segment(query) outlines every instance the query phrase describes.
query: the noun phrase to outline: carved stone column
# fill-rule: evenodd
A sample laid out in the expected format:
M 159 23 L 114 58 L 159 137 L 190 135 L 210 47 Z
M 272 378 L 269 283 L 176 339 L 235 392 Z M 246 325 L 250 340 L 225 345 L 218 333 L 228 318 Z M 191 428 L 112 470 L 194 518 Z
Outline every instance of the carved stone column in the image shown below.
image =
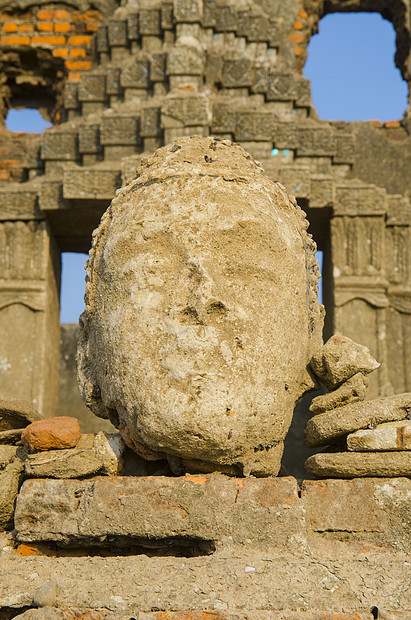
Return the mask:
M 57 408 L 60 339 L 59 326 L 60 254 L 46 222 L 37 211 L 35 194 L 9 191 L 2 193 L 1 200 L 9 202 L 9 209 L 5 205 L 0 220 L 0 394 L 28 399 L 47 416 L 52 416 Z
M 398 195 L 388 196 L 388 212 L 386 224 L 386 256 L 387 274 L 389 282 L 388 293 L 389 307 L 387 311 L 387 341 L 390 376 L 395 392 L 411 391 L 411 206 L 408 200 Z
M 333 272 L 333 285 L 335 310 L 334 321 L 334 332 L 346 335 L 356 341 L 367 346 L 381 364 L 380 370 L 372 375 L 369 397 L 373 398 L 380 394 L 393 394 L 393 387 L 389 376 L 387 342 L 387 312 L 390 304 L 387 295 L 388 282 L 386 277 L 385 260 L 385 220 L 387 208 L 386 190 L 357 182 L 336 185 L 334 216 L 331 222 L 331 237 Z

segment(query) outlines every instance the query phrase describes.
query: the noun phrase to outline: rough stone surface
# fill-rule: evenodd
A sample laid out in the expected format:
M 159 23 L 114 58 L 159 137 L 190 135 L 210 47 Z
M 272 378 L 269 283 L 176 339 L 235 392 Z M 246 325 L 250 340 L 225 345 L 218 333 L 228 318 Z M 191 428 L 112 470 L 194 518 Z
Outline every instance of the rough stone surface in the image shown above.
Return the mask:
M 305 465 L 307 473 L 320 478 L 332 477 L 333 478 L 382 477 L 411 476 L 411 451 L 387 452 L 350 452 L 328 453 L 318 453 L 308 458 Z
M 108 539 L 117 544 L 128 544 L 132 541 L 146 541 L 179 537 L 209 541 L 225 538 L 239 542 L 247 541 L 255 546 L 272 539 L 279 546 L 287 545 L 295 530 L 301 530 L 302 508 L 299 503 L 296 480 L 292 478 L 282 478 L 262 480 L 228 478 L 218 473 L 210 476 L 196 475 L 173 478 L 158 476 L 143 478 L 131 477 L 109 478 L 98 477 L 90 480 L 30 480 L 25 482 L 19 497 L 14 524 L 20 542 L 53 541 L 65 544 L 95 544 Z
M 371 355 L 367 347 L 353 342 L 350 338 L 339 335 L 333 335 L 325 344 L 321 350 L 312 357 L 311 362 L 311 367 L 315 373 L 328 388 L 333 389 L 337 387 L 358 373 L 367 374 L 377 369 L 380 365 Z
M 25 464 L 25 472 L 28 477 L 62 478 L 79 478 L 97 473 L 103 466 L 103 459 L 94 449 L 94 435 L 82 435 L 80 440 L 75 448 L 56 450 L 50 450 L 38 453 L 28 455 Z
M 5 431 L 0 431 L 0 444 L 15 444 L 21 441 L 21 435 L 24 429 L 20 428 L 21 429 L 13 429 Z
M 106 433 L 101 431 L 94 437 L 93 447 L 96 454 L 102 461 L 101 473 L 109 475 L 115 475 L 119 474 L 123 467 L 124 463 L 123 459 L 126 446 L 120 434 L 118 433 Z
M 385 422 L 405 419 L 411 413 L 411 393 L 405 393 L 374 400 L 353 403 L 315 416 L 308 421 L 304 434 L 304 440 L 307 446 L 313 447 L 326 445 L 354 431 Z
M 19 489 L 19 485 L 22 479 L 23 465 L 22 461 L 16 453 L 16 457 L 11 457 L 8 463 L 0 471 L 0 528 L 7 528 L 12 527 L 15 502 Z
M 144 479 L 99 478 L 85 481 L 32 480 L 25 483 L 19 496 L 28 537 L 51 531 L 54 541 L 74 545 L 74 549 L 27 541 L 18 543 L 14 550 L 12 539 L 0 538 L 0 605 L 17 609 L 31 605 L 35 593 L 50 579 L 58 584 L 56 605 L 59 610 L 70 608 L 110 610 L 122 618 L 154 613 L 153 609 L 172 610 L 181 614 L 191 610 L 245 614 L 248 619 L 318 620 L 323 618 L 368 618 L 372 607 L 394 612 L 409 610 L 411 574 L 409 559 L 411 544 L 410 500 L 411 480 L 407 478 L 309 481 L 305 483 L 299 498 L 295 480 L 287 478 L 267 479 L 237 479 L 216 475 L 175 478 L 151 477 Z M 196 557 L 169 557 L 176 537 L 201 538 L 212 533 L 215 537 L 216 552 Z M 136 540 L 129 537 L 134 522 L 152 548 L 158 541 L 158 536 L 169 534 L 166 556 L 149 557 L 149 549 L 137 553 L 132 550 Z M 126 557 L 111 552 L 110 547 L 119 533 L 124 537 Z M 89 518 L 95 519 L 98 547 L 90 546 L 88 535 L 93 528 Z M 86 547 L 82 558 L 79 547 L 82 540 Z M 122 524 L 118 515 L 125 512 Z M 66 533 L 57 541 L 57 533 Z M 103 488 L 110 489 L 103 498 Z M 122 510 L 113 511 L 120 504 Z
M 24 428 L 31 423 L 42 419 L 44 417 L 27 401 L 22 399 L 10 397 L 0 396 L 0 431 L 8 431 L 8 430 Z
M 361 373 L 357 373 L 346 381 L 339 387 L 333 391 L 319 396 L 313 399 L 309 409 L 315 414 L 317 414 L 354 402 L 364 400 L 369 383 L 368 378 Z
M 306 365 L 320 345 L 322 310 L 316 298 L 318 269 L 314 256 L 315 245 L 307 234 L 304 213 L 288 198 L 281 186 L 270 181 L 251 157 L 238 145 L 217 139 L 193 137 L 159 150 L 140 168 L 139 177 L 118 193 L 94 234 L 87 271 L 86 309 L 80 320 L 79 381 L 85 403 L 99 416 L 109 418 L 119 429 L 126 442 L 145 458 L 158 459 L 168 455 L 186 460 L 190 469 L 276 475 L 279 470 L 283 441 L 290 424 L 295 402 L 313 384 Z
M 78 420 L 72 417 L 60 416 L 48 419 L 36 421 L 26 427 L 23 432 L 21 438 L 22 442 L 28 446 L 31 451 L 41 451 L 71 448 L 75 447 L 81 436 L 81 432 Z
M 347 449 L 350 451 L 364 451 L 411 450 L 411 420 L 400 420 L 402 421 L 392 422 L 377 425 L 375 429 L 360 430 L 347 436 Z

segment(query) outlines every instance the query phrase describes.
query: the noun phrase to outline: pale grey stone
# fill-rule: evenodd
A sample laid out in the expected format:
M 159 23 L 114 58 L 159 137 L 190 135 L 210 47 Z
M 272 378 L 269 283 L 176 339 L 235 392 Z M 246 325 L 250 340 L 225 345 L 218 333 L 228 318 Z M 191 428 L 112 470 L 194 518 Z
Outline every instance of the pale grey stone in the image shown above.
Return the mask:
M 346 381 L 339 387 L 335 390 L 319 396 L 313 399 L 309 408 L 315 415 L 353 402 L 364 400 L 369 383 L 369 379 L 361 373 L 357 373 Z
M 305 464 L 306 471 L 311 475 L 321 478 L 325 478 L 329 477 L 336 478 L 377 477 L 386 477 L 411 476 L 411 451 L 400 451 L 398 452 L 359 452 L 319 453 L 308 458 Z
M 84 400 L 97 415 L 112 420 L 127 444 L 148 460 L 162 459 L 166 455 L 176 456 L 199 470 L 276 476 L 296 400 L 314 384 L 307 370 L 309 360 L 321 346 L 322 310 L 316 298 L 318 271 L 314 256 L 315 245 L 306 232 L 307 224 L 302 210 L 288 198 L 283 187 L 269 180 L 241 147 L 224 140 L 196 137 L 176 140 L 173 145 L 160 149 L 140 168 L 138 178 L 119 191 L 94 234 L 87 270 L 86 309 L 80 320 L 81 329 L 78 362 L 79 381 Z
M 352 432 L 385 422 L 405 419 L 411 411 L 411 392 L 383 398 L 349 404 L 327 412 L 316 415 L 308 421 L 304 434 L 304 440 L 307 446 L 314 447 L 326 445 Z
M 47 582 L 36 591 L 33 598 L 33 603 L 36 607 L 40 608 L 48 607 L 52 607 L 56 604 L 57 598 L 57 581 L 51 580 Z
M 126 446 L 120 434 L 118 433 L 108 433 L 101 431 L 94 438 L 93 446 L 97 456 L 101 459 L 103 465 L 100 472 L 109 475 L 117 475 L 122 470 L 123 464 L 123 459 Z
M 347 337 L 339 335 L 333 335 L 325 344 L 320 351 L 313 355 L 311 362 L 311 366 L 314 372 L 328 388 L 333 389 L 337 387 L 351 377 L 360 372 L 364 374 L 368 374 L 377 369 L 380 365 L 371 355 L 367 347 L 356 343 Z
M 400 420 L 402 421 L 390 422 L 378 425 L 373 429 L 360 430 L 347 436 L 347 449 L 350 451 L 386 451 L 411 450 L 411 420 Z
M 4 469 L 12 460 L 16 457 L 18 449 L 16 446 L 10 445 L 0 445 L 0 470 Z

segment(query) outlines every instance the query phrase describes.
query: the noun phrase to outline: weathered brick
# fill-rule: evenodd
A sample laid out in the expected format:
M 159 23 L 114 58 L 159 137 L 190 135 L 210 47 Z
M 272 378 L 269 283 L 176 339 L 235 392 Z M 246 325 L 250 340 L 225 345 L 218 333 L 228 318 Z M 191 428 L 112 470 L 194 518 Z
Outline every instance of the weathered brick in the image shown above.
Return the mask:
M 43 32 L 52 32 L 54 24 L 51 22 L 40 22 L 36 24 L 36 26 L 37 30 Z
M 66 43 L 71 46 L 72 45 L 86 45 L 86 46 L 90 45 L 91 40 L 91 36 L 87 35 L 82 36 L 78 35 L 70 36 Z
M 92 67 L 92 62 L 90 61 L 74 61 L 68 60 L 65 62 L 65 66 L 70 70 L 88 70 Z
M 17 36 L 9 35 L 11 36 L 4 35 L 0 37 L 0 45 L 30 45 L 30 43 L 31 39 L 27 36 L 21 36 L 15 35 Z
M 71 24 L 62 22 L 64 23 L 56 23 L 54 26 L 55 33 L 56 32 L 67 32 L 71 30 Z
M 69 53 L 70 58 L 85 58 L 87 55 L 86 50 L 83 49 L 85 48 L 72 48 L 69 50 L 64 50 L 68 53 L 65 54 L 66 57 Z
M 2 32 L 8 33 L 12 33 L 17 32 L 17 25 L 14 23 L 10 23 L 12 22 L 3 24 L 2 28 Z
M 56 35 L 41 35 L 39 36 L 34 36 L 31 41 L 32 45 L 58 45 L 60 46 L 66 44 L 66 38 L 60 34 L 60 36 Z
M 19 25 L 19 32 L 30 32 L 28 33 L 34 32 L 34 25 L 31 23 L 25 23 Z

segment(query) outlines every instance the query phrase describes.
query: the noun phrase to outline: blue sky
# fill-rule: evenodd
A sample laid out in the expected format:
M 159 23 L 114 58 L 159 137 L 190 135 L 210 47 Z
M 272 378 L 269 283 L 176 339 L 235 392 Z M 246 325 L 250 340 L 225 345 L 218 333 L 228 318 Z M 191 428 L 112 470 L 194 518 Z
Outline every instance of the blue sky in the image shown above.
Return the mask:
M 330 120 L 367 120 L 378 119 L 382 121 L 401 119 L 407 106 L 408 88 L 394 64 L 395 34 L 392 24 L 376 13 L 331 14 L 321 20 L 319 34 L 312 37 L 308 50 L 308 56 L 303 75 L 312 81 L 313 101 L 320 118 Z M 61 323 L 76 322 L 84 307 L 84 266 L 87 256 L 82 254 L 63 253 L 62 258 L 63 268 L 61 302 Z M 40 132 L 50 125 L 38 116 L 10 111 L 6 123 L 10 130 Z

